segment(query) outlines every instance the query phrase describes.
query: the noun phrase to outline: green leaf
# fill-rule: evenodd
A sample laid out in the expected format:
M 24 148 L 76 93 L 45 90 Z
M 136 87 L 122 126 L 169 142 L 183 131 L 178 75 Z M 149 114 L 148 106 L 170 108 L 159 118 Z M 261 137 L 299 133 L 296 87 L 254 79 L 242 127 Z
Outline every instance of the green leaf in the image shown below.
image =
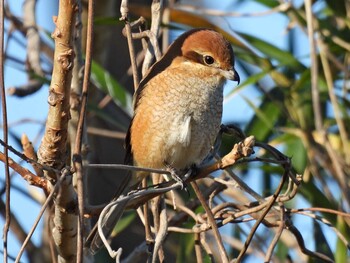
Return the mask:
M 299 72 L 301 72 L 305 70 L 305 66 L 296 59 L 290 52 L 282 50 L 276 46 L 256 37 L 245 33 L 240 32 L 239 35 L 245 39 L 251 45 L 260 51 L 266 56 L 269 58 L 276 59 L 279 63 L 278 67 L 279 66 L 286 66 L 290 68 Z
M 260 56 L 253 52 L 249 51 L 243 51 L 240 49 L 235 49 L 235 53 L 237 57 L 240 60 L 237 62 L 245 62 L 251 65 L 252 66 L 260 68 L 263 72 L 269 73 L 271 78 L 273 79 L 278 86 L 285 87 L 289 87 L 293 81 L 290 79 L 284 74 L 276 69 L 272 64 L 268 58 L 265 58 Z M 245 63 L 240 63 L 241 67 L 246 68 L 248 68 L 243 64 Z M 255 75 L 255 72 L 247 74 L 248 75 Z M 251 69 L 250 72 L 252 72 Z
M 88 110 L 93 113 L 97 116 L 103 120 L 113 125 L 117 128 L 121 130 L 126 132 L 128 128 L 129 124 L 127 123 L 124 124 L 119 121 L 113 116 L 104 110 L 100 108 L 95 104 L 90 104 L 89 102 L 88 106 Z
M 121 232 L 126 228 L 130 226 L 130 225 L 136 217 L 136 212 L 134 211 L 128 211 L 124 213 L 124 214 L 118 222 L 114 228 L 112 234 L 111 232 L 111 237 L 114 237 Z
M 310 202 L 311 206 L 318 207 L 326 207 L 330 209 L 338 210 L 339 204 L 337 204 L 328 199 L 326 195 L 317 187 L 314 178 L 311 177 L 311 180 L 305 181 L 303 181 L 302 187 L 299 188 L 299 191 L 308 202 Z M 324 213 L 323 216 L 333 224 L 335 225 L 336 221 L 336 216 L 332 214 L 328 213 Z
M 316 248 L 315 249 L 316 251 L 321 253 L 333 259 L 333 254 L 323 231 L 318 221 L 314 221 L 314 240 L 316 241 L 315 244 Z M 345 262 L 344 260 L 343 262 Z
M 255 112 L 255 115 L 252 120 L 248 125 L 246 130 L 246 134 L 250 134 L 255 136 L 257 140 L 265 141 L 274 129 L 275 124 L 278 119 L 281 115 L 280 107 L 275 103 L 265 97 L 263 103 L 258 107 L 254 105 L 254 103 L 244 96 L 243 98 L 252 108 Z
M 330 9 L 337 15 L 343 17 L 347 17 L 347 11 L 346 13 L 347 8 L 346 7 L 346 2 L 348 1 L 342 1 L 326 0 L 326 2 Z
M 280 6 L 280 2 L 276 0 L 255 0 L 255 2 L 259 3 L 269 8 L 273 8 L 278 6 L 279 4 Z
M 282 134 L 277 137 L 272 141 L 269 143 L 275 147 L 279 144 L 283 144 L 285 146 L 283 149 L 283 153 L 287 156 L 292 158 L 292 164 L 298 173 L 303 173 L 307 165 L 307 154 L 304 146 L 303 143 L 298 135 L 299 134 L 297 129 L 296 128 L 293 128 L 289 129 L 282 129 Z
M 339 237 L 337 240 L 335 254 L 335 262 L 339 263 L 343 262 L 347 262 L 348 258 L 348 248 L 347 247 Z M 336 227 L 343 235 L 347 233 L 348 236 L 345 236 L 345 238 L 349 238 L 348 229 L 345 222 L 343 217 L 342 216 L 338 216 L 337 219 L 337 223 Z
M 268 74 L 268 72 L 261 72 L 256 74 L 249 76 L 251 77 L 246 78 L 244 82 L 242 83 L 237 87 L 231 90 L 225 97 L 225 99 L 228 99 L 242 90 L 246 87 L 250 85 L 253 85 L 257 83 L 257 82 Z
M 177 263 L 184 262 L 188 262 L 189 257 L 190 258 L 194 258 L 194 235 L 187 234 L 178 235 L 180 236 L 179 237 L 177 250 L 176 261 Z
M 130 94 L 115 80 L 111 74 L 102 67 L 96 62 L 92 60 L 91 75 L 91 80 L 94 84 L 94 85 L 100 89 L 104 92 L 110 95 L 114 102 L 119 106 L 127 113 L 131 116 L 132 110 L 132 98 Z
M 280 261 L 281 262 L 288 262 L 287 257 L 288 259 L 288 254 L 290 250 L 290 248 L 283 242 L 278 242 L 276 251 L 276 255 L 277 257 Z
M 125 22 L 121 21 L 116 17 L 111 17 L 101 16 L 97 16 L 99 17 L 95 17 L 94 22 L 95 25 L 123 25 L 124 23 Z

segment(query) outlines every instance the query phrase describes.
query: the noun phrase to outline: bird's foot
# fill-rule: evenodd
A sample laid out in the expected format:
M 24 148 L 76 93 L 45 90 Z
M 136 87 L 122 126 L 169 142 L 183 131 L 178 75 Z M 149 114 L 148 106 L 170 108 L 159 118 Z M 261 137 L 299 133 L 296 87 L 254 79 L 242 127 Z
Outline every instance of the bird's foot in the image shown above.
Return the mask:
M 183 189 L 187 192 L 188 192 L 186 183 L 185 182 L 185 181 L 189 176 L 191 173 L 191 169 L 189 169 L 184 176 L 180 176 L 178 175 L 178 171 L 173 167 L 167 164 L 167 170 L 169 171 L 172 178 L 175 181 L 181 185 L 181 190 L 183 190 Z
M 186 186 L 187 188 L 187 186 L 184 180 L 178 175 L 176 170 L 174 168 L 170 168 L 172 169 L 169 169 L 170 174 L 173 180 L 174 180 L 180 184 L 181 186 L 181 190 L 183 189 L 187 190 Z

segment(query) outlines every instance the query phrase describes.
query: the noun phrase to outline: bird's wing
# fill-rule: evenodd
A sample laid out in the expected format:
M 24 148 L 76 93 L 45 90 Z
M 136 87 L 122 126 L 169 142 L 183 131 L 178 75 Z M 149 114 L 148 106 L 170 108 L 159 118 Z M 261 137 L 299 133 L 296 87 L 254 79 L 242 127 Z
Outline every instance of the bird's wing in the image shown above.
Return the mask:
M 131 138 L 131 134 L 130 131 L 133 120 L 134 119 L 132 119 L 125 137 L 124 146 L 126 151 L 124 159 L 124 164 L 131 165 L 133 165 L 133 156 L 131 146 L 131 141 L 130 143 Z

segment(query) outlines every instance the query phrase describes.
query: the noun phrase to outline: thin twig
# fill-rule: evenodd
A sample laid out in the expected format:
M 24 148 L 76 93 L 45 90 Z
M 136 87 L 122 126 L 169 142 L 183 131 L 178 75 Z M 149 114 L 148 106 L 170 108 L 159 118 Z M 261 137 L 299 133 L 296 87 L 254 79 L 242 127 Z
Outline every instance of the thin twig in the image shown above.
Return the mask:
M 206 200 L 200 190 L 196 182 L 194 181 L 190 183 L 192 184 L 191 185 L 194 190 L 204 209 L 205 210 L 209 220 L 209 222 L 213 231 L 219 250 L 221 261 L 222 262 L 228 262 L 228 257 L 222 241 L 221 235 L 220 234 L 214 217 L 212 212 L 206 202 Z
M 204 249 L 211 260 L 211 262 L 215 262 L 214 256 L 212 250 L 211 246 L 207 243 L 206 238 L 206 233 L 202 232 L 204 233 L 200 233 L 200 241 L 203 248 Z
M 317 220 L 321 222 L 329 227 L 335 232 L 338 237 L 344 244 L 349 250 L 350 248 L 349 242 L 346 239 L 346 238 L 331 222 L 324 218 L 318 215 L 310 213 L 299 211 L 295 213 L 298 214 L 303 215 Z M 349 213 L 348 216 L 350 216 Z
M 237 262 L 241 262 L 254 235 L 258 227 L 274 204 L 279 194 L 282 190 L 284 183 L 286 180 L 288 176 L 289 171 L 289 167 L 285 167 L 285 170 L 283 175 L 280 181 L 280 183 L 272 197 L 269 201 L 267 206 L 264 211 L 260 216 L 260 217 L 255 223 L 251 230 L 251 231 L 246 240 L 243 247 L 240 252 L 237 258 Z
M 124 140 L 125 138 L 125 132 L 113 131 L 106 129 L 94 127 L 89 126 L 88 128 L 87 126 L 87 133 L 90 134 L 98 136 L 106 137 L 111 138 L 120 139 Z
M 138 73 L 136 61 L 135 54 L 132 37 L 131 32 L 131 27 L 128 18 L 128 11 L 129 13 L 128 6 L 128 0 L 122 0 L 120 9 L 121 15 L 121 16 L 120 20 L 125 22 L 125 27 L 127 38 L 131 63 L 132 67 L 133 74 L 134 88 L 135 92 L 139 84 L 139 75 Z
M 345 217 L 349 217 L 350 219 L 350 214 L 348 213 L 327 208 L 319 207 L 311 207 L 309 208 L 304 208 L 294 209 L 290 209 L 291 214 L 292 213 L 295 213 L 307 211 L 319 212 L 326 213 L 335 214 L 339 216 Z
M 142 72 L 143 76 L 145 75 L 151 65 L 153 61 L 153 57 L 155 54 L 157 62 L 161 57 L 161 53 L 158 42 L 158 38 L 161 21 L 161 17 L 163 5 L 163 0 L 153 0 L 152 3 L 151 7 L 152 15 L 151 27 L 147 34 L 151 45 L 148 45 L 142 67 Z M 154 55 L 151 51 L 151 46 L 152 46 L 154 53 Z
M 318 44 L 321 50 L 320 55 L 322 66 L 328 89 L 328 92 L 331 103 L 333 109 L 335 121 L 336 121 L 343 147 L 341 148 L 343 149 L 346 163 L 350 164 L 350 147 L 346 147 L 349 140 L 345 124 L 343 120 L 342 114 L 337 100 L 336 93 L 334 89 L 334 84 L 331 67 L 325 53 L 328 49 L 324 42 L 319 38 L 318 40 Z M 332 156 L 336 155 L 332 146 L 333 153 L 330 153 L 330 157 L 334 166 L 338 179 L 344 195 L 350 204 L 349 190 L 347 186 L 347 180 L 344 173 L 343 174 L 342 169 L 338 156 L 337 158 L 332 158 Z M 327 144 L 330 142 L 326 142 Z M 325 148 L 328 149 L 328 147 Z
M 34 93 L 40 89 L 43 85 L 44 84 L 43 80 L 33 79 L 28 79 L 30 80 L 26 83 L 19 86 L 17 86 L 9 87 L 7 90 L 7 94 L 12 96 L 23 97 L 30 95 Z
M 23 134 L 21 138 L 21 142 L 24 154 L 29 158 L 34 160 L 37 161 L 37 158 L 36 153 L 32 144 L 26 134 Z M 32 166 L 35 171 L 37 176 L 42 177 L 43 177 L 43 171 L 40 167 L 40 166 L 33 163 Z
M 31 69 L 39 76 L 43 76 L 43 71 L 40 62 L 40 36 L 36 24 L 35 13 L 37 0 L 25 0 L 22 7 L 23 11 L 23 25 L 27 30 L 26 34 L 27 40 L 27 55 L 29 64 Z M 39 86 L 41 87 L 43 83 Z
M 157 202 L 153 202 L 153 206 L 158 208 L 154 210 L 155 212 L 153 218 L 155 229 L 156 236 L 155 239 L 152 258 L 152 263 L 156 263 L 158 258 L 160 262 L 164 262 L 164 255 L 163 244 L 167 236 L 168 232 L 168 223 L 167 212 L 165 203 L 164 198 L 164 196 L 159 196 L 161 197 L 155 198 L 159 200 Z
M 201 236 L 200 238 L 200 233 L 195 233 L 194 236 L 195 241 L 194 244 L 195 252 L 197 263 L 201 263 L 203 262 L 200 243 Z
M 19 243 L 21 243 L 26 239 L 27 235 L 27 234 L 26 230 L 22 227 L 21 223 L 17 220 L 16 216 L 13 215 L 13 213 L 10 214 L 12 214 L 11 219 L 11 226 L 10 224 L 11 233 L 15 235 Z M 27 250 L 28 256 L 30 259 L 33 254 L 34 256 L 34 254 L 37 249 L 37 248 L 33 242 L 29 241 L 27 246 Z M 5 214 L 6 212 L 5 208 L 5 204 L 1 198 L 0 201 L 0 212 L 1 216 L 5 218 Z M 11 260 L 15 262 L 15 258 Z M 12 188 L 13 190 L 13 185 Z
M 24 26 L 24 25 L 23 21 L 16 16 L 12 14 L 9 8 L 5 8 L 5 13 L 3 17 L 5 16 L 10 22 L 11 20 L 11 25 L 15 27 L 15 29 L 19 32 L 25 37 L 27 33 L 28 28 Z M 40 39 L 40 43 L 41 49 L 45 55 L 46 54 L 48 58 L 53 58 L 53 50 L 51 46 L 47 41 L 42 41 L 44 40 Z
M 264 262 L 270 262 L 271 258 L 273 254 L 274 249 L 281 236 L 284 229 L 285 215 L 285 209 L 283 204 L 280 204 L 281 217 L 280 219 L 279 226 L 277 229 L 274 237 L 270 244 L 268 249 L 267 249 Z
M 11 219 L 10 196 L 10 174 L 9 170 L 8 149 L 7 147 L 8 143 L 8 130 L 7 111 L 6 98 L 4 78 L 4 62 L 5 64 L 4 57 L 4 0 L 0 0 L 0 15 L 1 19 L 0 24 L 0 83 L 1 87 L 0 91 L 2 106 L 2 113 L 3 133 L 5 145 L 4 148 L 5 162 L 4 160 L 5 166 L 6 187 L 5 185 L 6 193 L 6 197 L 5 210 L 6 208 L 5 217 L 5 223 L 3 229 L 3 248 L 4 250 L 3 255 L 4 263 L 7 263 L 8 257 L 7 244 L 8 246 L 8 234 L 10 226 Z
M 83 169 L 81 153 L 82 147 L 82 141 L 84 129 L 84 123 L 86 114 L 86 110 L 88 95 L 88 91 L 90 80 L 91 67 L 92 55 L 93 31 L 94 11 L 94 0 L 89 0 L 88 7 L 87 31 L 86 50 L 85 55 L 86 53 L 84 72 L 83 86 L 82 93 L 80 113 L 77 128 L 75 146 L 73 157 L 73 161 L 76 172 L 77 186 L 78 205 L 79 211 L 78 221 L 77 254 L 77 263 L 83 262 L 84 234 L 84 188 Z
M 0 138 L 0 145 L 1 145 L 5 147 L 20 158 L 28 163 L 34 164 L 39 166 L 40 167 L 44 170 L 49 171 L 56 173 L 60 171 L 59 170 L 52 168 L 46 165 L 41 164 L 38 162 L 30 158 L 29 158 L 25 155 L 6 143 L 2 140 Z
M 23 243 L 21 248 L 17 256 L 15 263 L 21 262 L 20 261 L 21 257 L 27 244 L 32 236 L 41 218 L 47 207 L 51 201 L 55 194 L 59 188 L 59 187 L 63 181 L 70 172 L 68 169 L 63 169 L 61 175 L 59 179 L 56 183 L 54 187 L 47 198 L 40 211 L 32 227 L 27 236 L 27 237 Z
M 155 169 L 143 167 L 138 167 L 129 165 L 119 164 L 87 164 L 86 166 L 90 168 L 98 168 L 115 169 L 119 170 L 119 169 L 123 170 L 138 171 L 142 171 L 146 172 L 162 174 L 166 174 L 170 175 L 170 172 L 166 170 L 159 169 Z
M 274 196 L 270 196 L 266 201 L 257 206 L 251 208 L 245 209 L 241 206 L 240 207 L 240 211 L 236 212 L 232 215 L 224 220 L 223 221 L 222 223 L 223 225 L 233 221 L 240 217 L 250 214 L 251 215 L 260 211 L 267 208 L 272 200 L 273 200 Z M 275 226 L 275 224 L 265 220 L 263 221 L 266 226 L 271 227 Z M 227 213 L 230 214 L 232 213 Z
M 305 243 L 303 238 L 300 232 L 295 226 L 289 224 L 288 229 L 295 237 L 298 243 L 299 247 L 304 254 L 309 256 L 312 257 L 322 260 L 322 262 L 324 262 L 333 263 L 334 261 L 327 256 L 321 253 L 311 251 L 305 247 Z
M 4 162 L 4 163 L 8 162 L 9 166 L 10 167 L 20 175 L 21 175 L 23 179 L 27 181 L 30 185 L 33 185 L 39 187 L 45 191 L 47 194 L 48 188 L 48 183 L 46 179 L 42 177 L 37 176 L 31 172 L 27 169 L 20 165 L 11 158 L 9 157 L 6 158 L 6 155 L 0 152 L 0 161 Z
M 148 250 L 153 247 L 154 243 L 154 239 L 152 235 L 151 226 L 150 213 L 149 208 L 149 204 L 147 201 L 142 207 L 144 219 L 143 222 L 145 229 L 145 240 L 148 247 Z M 144 178 L 142 181 L 142 187 L 145 188 L 147 187 L 147 178 Z

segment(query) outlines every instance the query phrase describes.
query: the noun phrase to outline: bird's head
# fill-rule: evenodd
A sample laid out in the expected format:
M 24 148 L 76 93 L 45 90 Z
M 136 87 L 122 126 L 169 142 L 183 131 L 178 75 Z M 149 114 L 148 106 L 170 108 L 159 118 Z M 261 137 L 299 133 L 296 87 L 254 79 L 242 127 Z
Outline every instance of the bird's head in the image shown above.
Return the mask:
M 240 79 L 238 74 L 234 68 L 234 54 L 230 43 L 219 33 L 215 31 L 207 29 L 198 29 L 192 31 L 184 40 L 182 44 L 181 49 L 182 58 L 185 60 L 202 65 L 209 68 L 209 70 L 215 74 L 230 80 L 236 81 L 239 83 Z
M 235 81 L 240 82 L 240 78 L 234 67 L 234 62 L 235 60 L 233 51 L 230 43 L 219 33 L 213 30 L 201 28 L 199 29 L 193 29 L 186 32 L 177 38 L 169 47 L 161 59 L 154 64 L 140 84 L 141 87 L 145 85 L 148 81 L 171 65 L 178 63 L 189 62 L 199 66 L 203 65 L 210 68 L 210 71 L 222 78 Z

